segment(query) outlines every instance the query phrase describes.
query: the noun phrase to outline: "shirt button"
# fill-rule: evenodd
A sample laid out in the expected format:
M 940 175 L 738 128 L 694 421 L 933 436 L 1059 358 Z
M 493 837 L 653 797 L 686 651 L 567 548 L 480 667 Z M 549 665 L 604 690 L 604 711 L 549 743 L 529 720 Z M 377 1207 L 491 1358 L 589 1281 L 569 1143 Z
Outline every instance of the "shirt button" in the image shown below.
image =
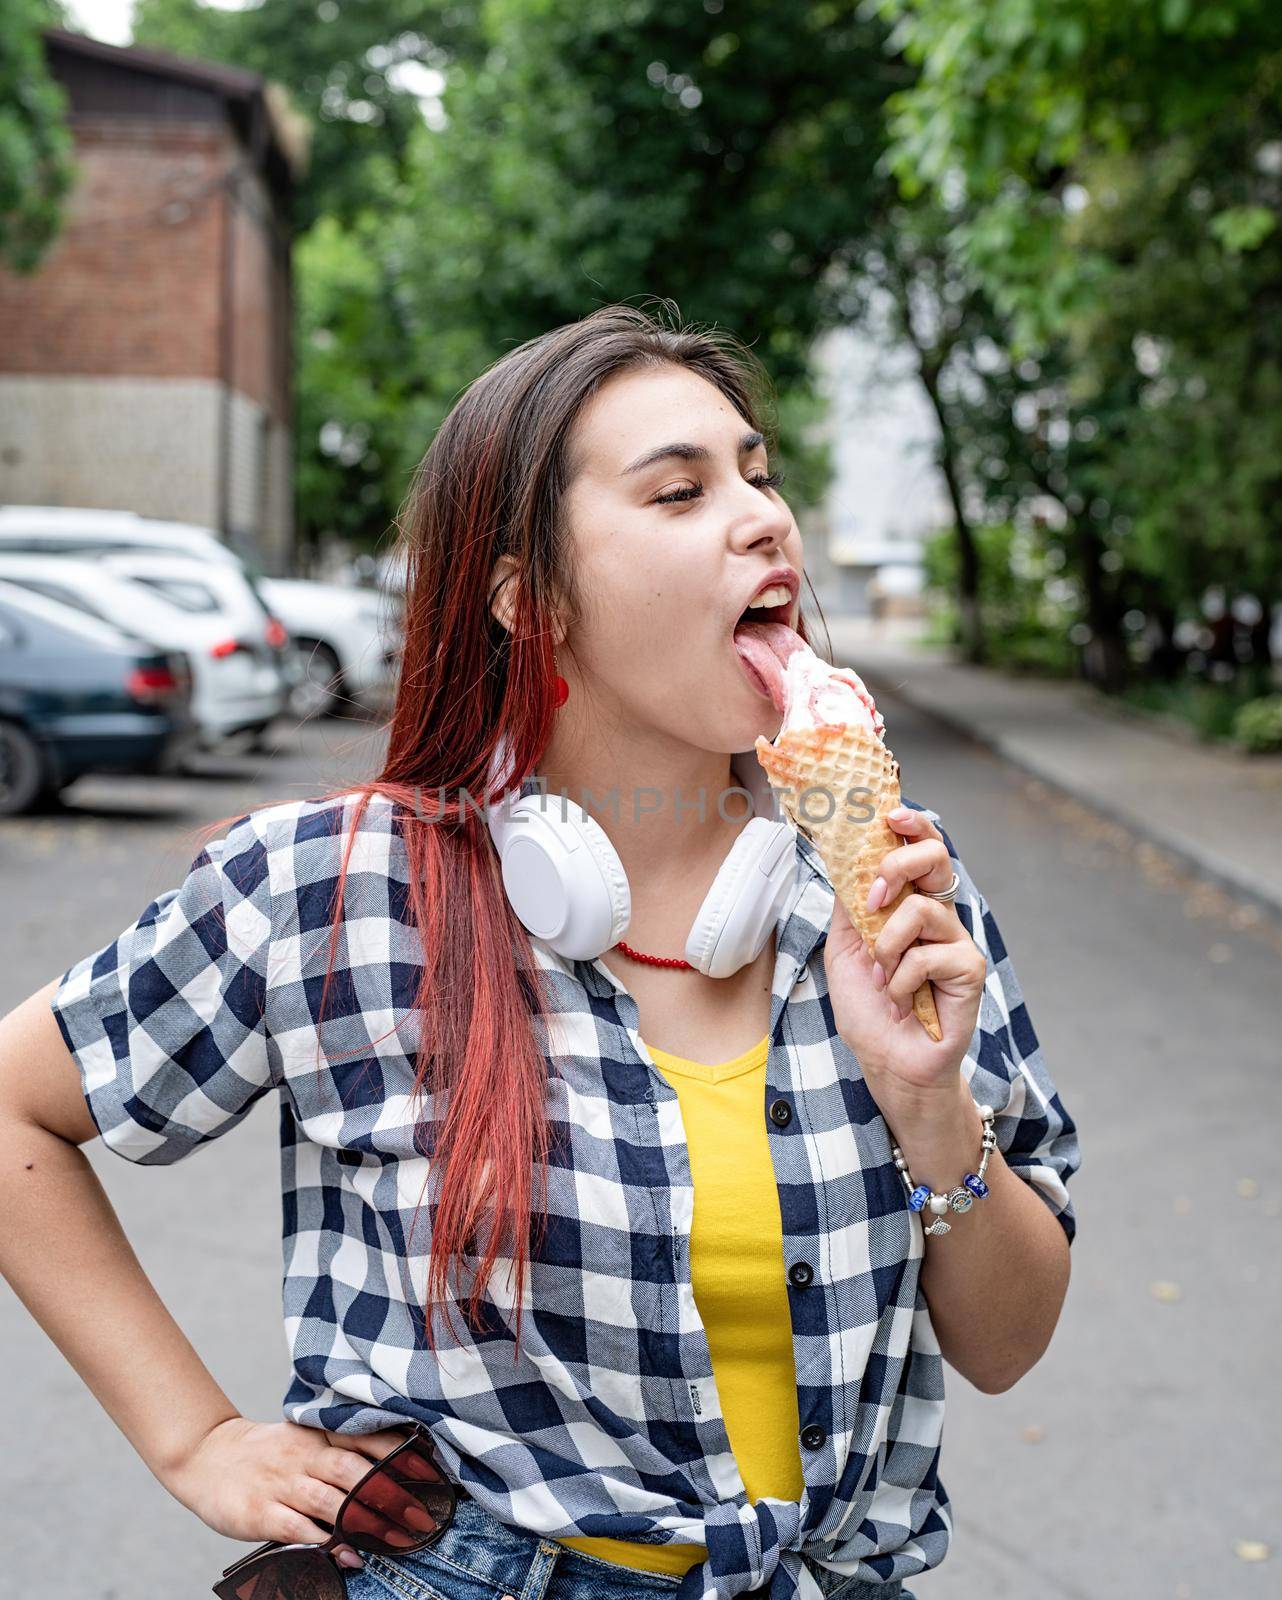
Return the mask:
M 790 1104 L 787 1100 L 780 1098 L 773 1101 L 769 1108 L 770 1119 L 778 1126 L 782 1127 L 787 1125 L 791 1119 L 792 1111 Z
M 800 1438 L 802 1444 L 809 1450 L 816 1450 L 822 1447 L 827 1437 L 825 1429 L 818 1425 L 812 1424 L 807 1426 L 801 1431 Z
M 792 1264 L 788 1273 L 789 1279 L 795 1286 L 804 1287 L 811 1283 L 814 1275 L 812 1267 L 806 1261 L 799 1261 Z
M 794 986 L 798 986 L 806 981 L 809 976 L 809 969 L 808 964 L 803 964 L 796 974 L 794 981 Z

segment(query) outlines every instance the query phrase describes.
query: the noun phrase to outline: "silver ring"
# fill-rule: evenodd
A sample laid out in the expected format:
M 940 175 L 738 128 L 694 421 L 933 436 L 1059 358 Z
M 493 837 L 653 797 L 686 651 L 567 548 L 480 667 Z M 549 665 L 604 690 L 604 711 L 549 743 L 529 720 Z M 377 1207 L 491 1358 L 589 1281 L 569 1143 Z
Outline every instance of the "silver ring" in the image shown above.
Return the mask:
M 960 881 L 958 874 L 954 871 L 949 885 L 944 891 L 934 892 L 928 891 L 918 888 L 917 892 L 940 901 L 951 902 L 955 900 L 959 891 Z

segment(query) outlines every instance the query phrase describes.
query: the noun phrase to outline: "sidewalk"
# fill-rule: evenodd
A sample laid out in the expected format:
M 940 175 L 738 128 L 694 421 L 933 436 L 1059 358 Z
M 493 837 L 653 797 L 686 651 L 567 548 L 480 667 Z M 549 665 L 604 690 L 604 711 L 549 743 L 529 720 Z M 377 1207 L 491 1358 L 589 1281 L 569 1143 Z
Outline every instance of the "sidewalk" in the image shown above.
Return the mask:
M 1022 678 L 958 663 L 946 653 L 914 645 L 918 623 L 835 615 L 827 618 L 836 663 L 853 665 L 876 697 L 898 697 L 995 750 L 1006 759 L 1171 853 L 1196 874 L 1248 899 L 1282 922 L 1282 755 L 1248 757 L 1202 745 L 1190 732 L 1157 730 L 1140 714 L 1112 705 L 1088 685 Z

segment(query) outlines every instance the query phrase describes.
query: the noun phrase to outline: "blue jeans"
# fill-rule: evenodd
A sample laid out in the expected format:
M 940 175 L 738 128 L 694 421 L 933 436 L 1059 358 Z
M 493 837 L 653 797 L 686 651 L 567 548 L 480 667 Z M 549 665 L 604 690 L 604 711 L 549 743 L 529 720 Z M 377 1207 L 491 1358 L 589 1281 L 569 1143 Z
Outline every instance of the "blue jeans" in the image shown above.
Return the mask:
M 439 1541 L 427 1549 L 394 1557 L 365 1554 L 365 1568 L 344 1573 L 348 1600 L 505 1600 L 643 1600 L 673 1595 L 681 1581 L 677 1576 L 646 1572 L 605 1561 L 498 1521 L 470 1496 L 460 1496 L 454 1521 Z M 828 1600 L 916 1600 L 899 1580 L 880 1585 L 811 1567 Z

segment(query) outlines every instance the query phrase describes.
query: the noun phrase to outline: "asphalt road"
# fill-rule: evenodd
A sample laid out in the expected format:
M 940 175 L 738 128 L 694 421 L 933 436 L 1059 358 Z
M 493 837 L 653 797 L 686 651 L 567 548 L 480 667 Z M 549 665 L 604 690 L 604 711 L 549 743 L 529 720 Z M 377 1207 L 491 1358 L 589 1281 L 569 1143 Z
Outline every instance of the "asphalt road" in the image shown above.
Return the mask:
M 934 807 L 998 918 L 1053 1078 L 1078 1125 L 1084 1164 L 1071 1183 L 1079 1224 L 1067 1308 L 1042 1362 L 1006 1395 L 984 1397 L 950 1369 L 941 1474 L 954 1508 L 954 1545 L 940 1570 L 910 1583 L 926 1600 L 1234 1600 L 1278 1595 L 1282 1555 L 1282 1408 L 1272 1341 L 1281 1324 L 1282 1075 L 1270 1005 L 1282 975 L 1282 933 L 1216 890 L 1201 887 L 1146 846 L 894 700 L 878 691 L 909 797 Z M 143 1600 L 207 1594 L 214 1577 L 245 1548 L 214 1534 L 164 1492 L 12 1293 L 0 1285 L 0 1342 L 10 1380 L 0 1453 L 0 1593 L 54 1600 Z M 130 923 L 158 891 L 178 884 L 197 848 L 190 830 L 263 801 L 314 795 L 376 769 L 380 740 L 371 726 L 340 720 L 289 731 L 272 755 L 207 760 L 201 779 L 86 780 L 70 792 L 65 811 L 0 824 L 5 909 L 0 1008 L 5 1010 Z M 224 1388 L 248 1416 L 277 1420 L 289 1376 L 279 1303 L 280 1198 L 274 1109 L 269 1098 L 228 1139 L 173 1167 L 139 1168 L 92 1143 L 86 1148 L 151 1279 Z

